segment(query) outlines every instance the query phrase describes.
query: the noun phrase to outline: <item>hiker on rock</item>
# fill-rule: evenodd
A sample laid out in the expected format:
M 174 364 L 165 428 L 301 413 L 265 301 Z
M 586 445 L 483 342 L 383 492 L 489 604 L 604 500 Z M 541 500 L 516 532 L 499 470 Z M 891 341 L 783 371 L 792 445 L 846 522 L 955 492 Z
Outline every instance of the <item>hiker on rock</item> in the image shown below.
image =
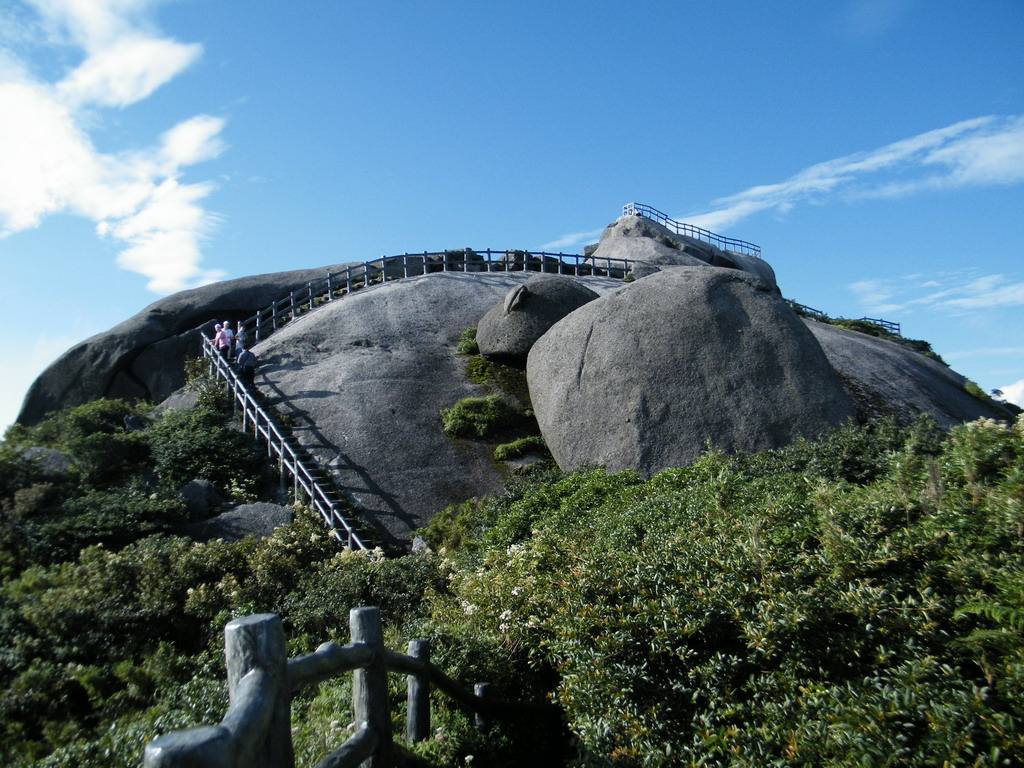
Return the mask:
M 237 363 L 242 381 L 251 389 L 254 385 L 254 377 L 258 362 L 256 355 L 251 351 L 243 346 L 237 358 Z
M 236 360 L 244 350 L 248 348 L 248 334 L 243 325 L 242 322 L 239 322 L 237 331 L 235 334 L 235 355 Z
M 224 327 L 219 323 L 214 326 L 215 333 L 213 341 L 214 345 L 219 352 L 226 357 L 228 353 L 227 350 L 230 344 L 229 337 L 225 334 Z
M 223 325 L 223 330 L 227 342 L 226 347 L 226 355 L 229 360 L 234 359 L 234 332 L 231 326 L 231 321 L 225 321 Z

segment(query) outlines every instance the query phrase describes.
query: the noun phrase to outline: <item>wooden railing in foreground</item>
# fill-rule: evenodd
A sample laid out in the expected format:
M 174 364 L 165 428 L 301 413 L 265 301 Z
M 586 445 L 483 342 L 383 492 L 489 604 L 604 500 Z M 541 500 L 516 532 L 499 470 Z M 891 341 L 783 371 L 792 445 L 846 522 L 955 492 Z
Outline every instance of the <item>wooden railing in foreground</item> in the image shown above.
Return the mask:
M 634 264 L 632 260 L 607 258 L 541 251 L 468 249 L 415 253 L 387 256 L 348 267 L 343 271 L 327 273 L 325 277 L 308 283 L 305 287 L 291 291 L 241 323 L 251 338 L 261 341 L 290 321 L 322 304 L 347 295 L 364 287 L 437 272 L 511 272 L 528 271 L 584 277 L 600 277 L 625 278 Z
M 551 704 L 512 704 L 487 697 L 487 685 L 478 683 L 471 693 L 429 662 L 429 640 L 412 640 L 405 655 L 385 648 L 379 608 L 361 607 L 350 610 L 351 643 L 344 646 L 328 641 L 311 654 L 288 659 L 282 622 L 276 614 L 260 614 L 232 620 L 225 626 L 225 650 L 230 706 L 220 724 L 168 733 L 147 744 L 144 752 L 144 768 L 293 768 L 295 762 L 291 738 L 290 708 L 292 696 L 299 690 L 352 671 L 352 704 L 355 732 L 350 738 L 318 763 L 316 768 L 392 768 L 401 749 L 392 740 L 387 672 L 408 674 L 406 736 L 408 742 L 422 741 L 430 735 L 430 689 L 432 685 L 475 716 L 477 725 L 482 727 L 488 719 L 506 719 L 527 714 L 557 721 L 560 711 Z
M 243 432 L 252 430 L 253 436 L 266 442 L 268 460 L 274 461 L 275 455 L 283 484 L 286 474 L 292 477 L 295 499 L 299 500 L 300 491 L 306 495 L 312 508 L 322 517 L 337 539 L 351 549 L 368 549 L 367 534 L 359 532 L 355 524 L 342 513 L 343 502 L 314 460 L 304 460 L 295 440 L 268 411 L 263 408 L 232 366 L 216 349 L 211 339 L 202 335 L 202 354 L 210 361 L 211 373 L 226 382 L 229 394 L 241 415 Z
M 675 232 L 690 237 L 706 242 L 725 250 L 761 258 L 761 250 L 760 246 L 750 242 L 721 235 L 697 226 L 674 220 L 666 214 L 651 206 L 643 203 L 630 202 L 623 206 L 622 215 L 636 215 L 650 219 Z

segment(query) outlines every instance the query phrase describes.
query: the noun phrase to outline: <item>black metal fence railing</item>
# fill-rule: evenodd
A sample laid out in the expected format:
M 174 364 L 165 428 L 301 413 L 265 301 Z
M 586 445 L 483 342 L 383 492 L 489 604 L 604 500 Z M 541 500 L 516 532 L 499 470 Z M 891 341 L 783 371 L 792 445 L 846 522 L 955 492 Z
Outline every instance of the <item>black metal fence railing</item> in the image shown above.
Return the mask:
M 433 252 L 411 253 L 388 256 L 348 267 L 344 270 L 331 273 L 283 296 L 241 323 L 251 338 L 260 342 L 293 319 L 322 304 L 347 295 L 364 287 L 437 272 L 515 272 L 528 271 L 584 277 L 609 277 L 624 280 L 634 264 L 633 260 L 608 258 L 551 252 L 519 250 L 465 249 Z
M 902 336 L 900 323 L 880 318 L 873 318 L 865 316 L 858 318 L 850 318 L 854 321 L 868 323 L 879 327 L 897 336 Z M 799 314 L 823 321 L 828 321 L 834 319 L 829 315 L 821 310 L 787 299 L 787 303 Z M 834 318 L 838 320 L 844 320 L 848 318 Z
M 721 249 L 754 257 L 761 258 L 761 248 L 756 244 L 746 241 L 721 235 L 700 227 L 682 222 L 676 221 L 661 211 L 647 204 L 630 202 L 623 207 L 622 215 L 638 215 L 652 220 L 679 234 L 694 238 L 716 246 Z

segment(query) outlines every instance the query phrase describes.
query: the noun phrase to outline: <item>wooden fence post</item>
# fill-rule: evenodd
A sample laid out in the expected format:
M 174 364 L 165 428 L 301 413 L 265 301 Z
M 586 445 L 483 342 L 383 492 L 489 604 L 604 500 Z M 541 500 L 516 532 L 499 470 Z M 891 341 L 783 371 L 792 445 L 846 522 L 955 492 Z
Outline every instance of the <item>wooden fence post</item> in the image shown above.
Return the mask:
M 407 678 L 407 711 L 406 738 L 411 743 L 422 741 L 429 738 L 431 726 L 430 719 L 430 689 L 429 676 L 410 674 Z M 429 663 L 430 657 L 430 640 L 411 640 L 407 647 L 408 655 L 425 663 Z
M 164 734 L 145 746 L 143 764 L 144 768 L 234 768 L 235 764 L 233 758 L 230 734 L 226 729 L 220 726 L 204 726 L 196 728 Z
M 373 662 L 353 672 L 352 697 L 355 724 L 357 731 L 364 722 L 376 732 L 379 739 L 379 745 L 376 753 L 361 764 L 361 768 L 392 768 L 394 762 L 388 698 L 387 672 L 383 659 L 383 635 L 379 607 L 361 607 L 350 610 L 351 639 L 353 643 L 364 643 L 374 650 Z
M 268 675 L 273 682 L 274 700 L 265 738 L 262 742 L 236 744 L 237 764 L 262 768 L 294 768 L 294 757 L 291 739 L 290 712 L 290 691 L 287 678 L 287 650 L 284 632 L 280 617 L 275 614 L 259 614 L 231 620 L 225 627 L 225 654 L 230 702 L 235 703 L 242 679 L 252 670 L 258 668 Z

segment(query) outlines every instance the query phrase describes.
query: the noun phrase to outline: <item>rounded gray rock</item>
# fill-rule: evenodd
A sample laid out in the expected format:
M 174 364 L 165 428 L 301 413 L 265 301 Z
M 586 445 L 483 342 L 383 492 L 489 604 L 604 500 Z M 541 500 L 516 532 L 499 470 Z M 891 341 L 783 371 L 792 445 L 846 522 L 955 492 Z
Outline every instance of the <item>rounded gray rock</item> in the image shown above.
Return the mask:
M 265 502 L 255 502 L 236 506 L 212 518 L 179 527 L 178 533 L 199 542 L 204 542 L 216 539 L 228 541 L 237 541 L 251 535 L 261 538 L 269 537 L 277 527 L 291 523 L 295 514 L 291 507 Z
M 634 469 L 644 475 L 692 462 L 708 444 L 727 452 L 750 452 L 785 445 L 799 436 L 814 437 L 854 415 L 854 407 L 813 335 L 766 283 L 737 270 L 678 267 L 644 279 L 587 304 L 558 322 L 535 344 L 528 357 L 527 376 L 533 406 L 545 440 L 558 465 L 565 471 L 585 465 L 602 465 L 611 470 Z
M 291 291 L 301 289 L 311 281 L 323 279 L 329 271 L 341 271 L 347 265 L 332 265 L 323 267 L 249 276 L 215 283 L 173 294 L 157 301 L 125 321 L 74 346 L 43 371 L 32 384 L 24 400 L 17 419 L 18 423 L 30 425 L 42 420 L 49 412 L 106 397 L 160 401 L 184 385 L 183 359 L 200 354 L 200 331 L 209 334 L 215 321 L 244 319 Z
M 179 488 L 179 494 L 183 500 L 190 519 L 200 519 L 207 516 L 222 503 L 222 499 L 214 484 L 208 480 L 202 479 L 193 479 Z
M 408 543 L 413 533 L 445 506 L 501 489 L 505 479 L 493 459 L 493 444 L 448 438 L 441 430 L 440 412 L 465 397 L 485 395 L 487 391 L 467 379 L 466 359 L 455 352 L 460 333 L 529 277 L 523 272 L 446 272 L 429 274 L 370 287 L 322 307 L 298 319 L 254 348 L 262 362 L 255 383 L 268 402 L 289 419 L 293 435 L 333 476 L 335 482 L 386 544 Z M 619 280 L 589 277 L 585 284 L 600 292 L 622 287 Z
M 817 339 L 830 363 L 838 372 L 844 384 L 856 403 L 863 418 L 891 416 L 904 423 L 910 422 L 919 414 L 930 414 L 940 427 L 948 428 L 960 423 L 980 418 L 1007 419 L 1013 415 L 997 405 L 984 402 L 966 392 L 967 379 L 943 364 L 891 340 L 883 339 L 805 318 L 804 322 Z
M 587 255 L 598 267 L 602 267 L 602 259 L 628 259 L 637 263 L 632 271 L 635 277 L 643 277 L 673 266 L 709 266 L 742 271 L 757 277 L 778 293 L 778 288 L 773 268 L 764 259 L 723 250 L 707 242 L 673 232 L 664 226 L 643 216 L 629 215 L 620 217 L 605 229 L 600 242 Z
M 550 327 L 574 310 L 597 298 L 598 294 L 571 277 L 552 275 L 537 275 L 510 290 L 503 300 L 491 308 L 478 323 L 476 339 L 481 353 L 487 358 L 523 364 L 531 347 Z

